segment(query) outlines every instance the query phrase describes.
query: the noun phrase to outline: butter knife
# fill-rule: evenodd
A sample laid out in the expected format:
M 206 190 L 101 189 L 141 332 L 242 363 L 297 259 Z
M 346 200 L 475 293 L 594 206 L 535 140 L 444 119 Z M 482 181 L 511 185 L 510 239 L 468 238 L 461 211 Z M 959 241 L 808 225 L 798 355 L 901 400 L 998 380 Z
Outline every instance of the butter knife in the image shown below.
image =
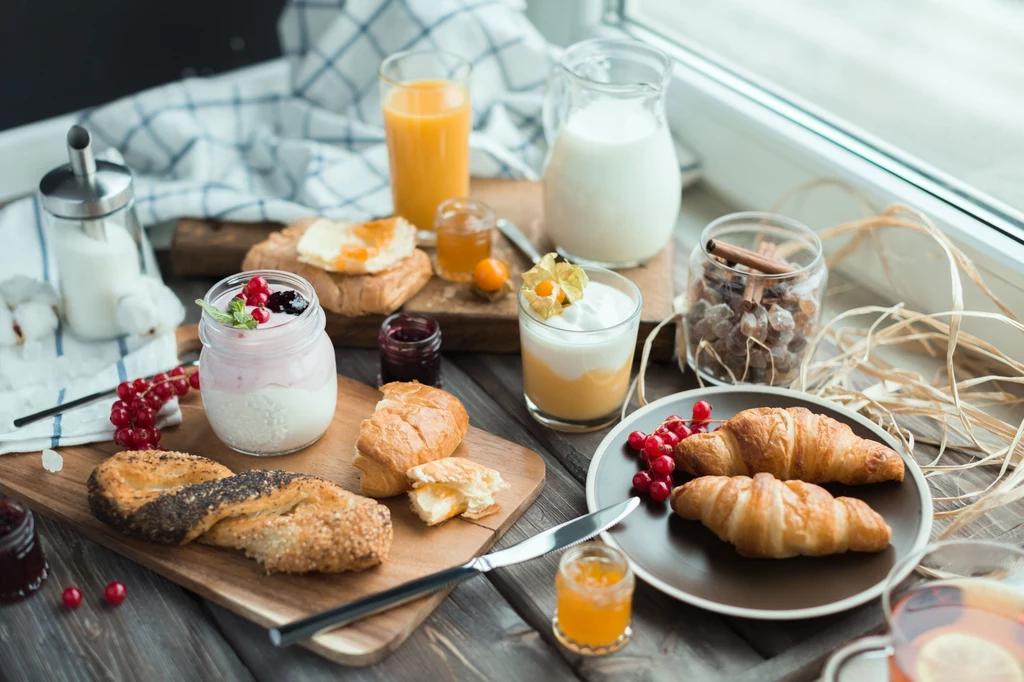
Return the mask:
M 528 239 L 514 223 L 505 219 L 498 219 L 496 222 L 497 229 L 535 264 L 540 260 L 541 255 Z
M 586 540 L 614 526 L 638 507 L 640 499 L 634 496 L 624 501 L 549 529 L 506 549 L 475 558 L 467 563 L 402 584 L 377 594 L 350 602 L 269 630 L 270 641 L 277 646 L 287 646 L 307 639 L 322 632 L 348 624 L 377 613 L 400 605 L 445 587 L 454 585 L 497 568 L 504 567 L 537 558 L 555 550 L 563 549 Z

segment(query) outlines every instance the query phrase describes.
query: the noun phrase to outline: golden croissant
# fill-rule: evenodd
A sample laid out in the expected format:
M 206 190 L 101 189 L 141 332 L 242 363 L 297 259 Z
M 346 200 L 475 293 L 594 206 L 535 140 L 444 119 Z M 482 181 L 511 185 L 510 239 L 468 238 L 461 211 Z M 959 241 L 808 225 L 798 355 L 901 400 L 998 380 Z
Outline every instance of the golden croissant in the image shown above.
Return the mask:
M 677 468 L 695 476 L 716 475 L 720 476 L 751 475 L 764 472 L 784 480 L 799 480 L 812 483 L 836 481 L 846 484 L 861 484 L 904 480 L 904 463 L 899 454 L 881 443 L 859 437 L 845 424 L 825 415 L 816 414 L 803 407 L 781 408 L 764 407 L 742 411 L 727 421 L 715 432 L 693 435 L 679 442 L 673 450 Z
M 755 558 L 786 558 L 799 555 L 816 556 L 841 553 L 848 551 L 877 552 L 887 548 L 892 532 L 882 517 L 861 500 L 845 497 L 834 498 L 824 488 L 800 481 L 781 481 L 766 473 L 760 473 L 751 478 L 744 476 L 708 476 L 697 478 L 675 489 L 671 496 L 671 508 L 684 519 L 700 521 L 722 540 L 733 544 L 740 555 Z

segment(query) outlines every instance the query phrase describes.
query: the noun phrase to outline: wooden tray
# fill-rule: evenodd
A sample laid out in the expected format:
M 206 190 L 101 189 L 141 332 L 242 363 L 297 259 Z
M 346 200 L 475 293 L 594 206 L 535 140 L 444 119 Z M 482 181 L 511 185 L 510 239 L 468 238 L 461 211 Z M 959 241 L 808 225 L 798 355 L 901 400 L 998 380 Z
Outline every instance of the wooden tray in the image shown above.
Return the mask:
M 486 552 L 540 494 L 546 474 L 542 458 L 532 451 L 472 427 L 456 453 L 498 470 L 511 488 L 499 493 L 500 512 L 473 522 L 457 517 L 430 529 L 411 511 L 406 495 L 384 501 L 391 511 L 395 535 L 388 561 L 364 572 L 329 575 L 263 575 L 259 565 L 238 552 L 194 543 L 177 548 L 132 540 L 92 518 L 87 505 L 86 480 L 97 463 L 119 450 L 113 442 L 63 448 L 64 466 L 59 473 L 50 473 L 42 468 L 40 453 L 4 455 L 0 469 L 0 492 L 22 499 L 36 512 L 61 522 L 190 589 L 263 626 L 277 625 L 470 560 Z M 350 490 L 358 491 L 358 471 L 350 463 L 361 420 L 371 414 L 381 394 L 372 387 L 338 376 L 338 406 L 331 428 L 319 442 L 300 452 L 280 457 L 258 458 L 234 453 L 220 442 L 210 428 L 197 391 L 182 399 L 183 424 L 165 431 L 162 442 L 166 448 L 210 457 L 237 471 L 253 468 L 274 468 L 309 473 L 335 481 Z M 448 594 L 443 591 L 342 629 L 319 635 L 304 646 L 341 664 L 360 666 L 376 663 L 402 643 Z
M 436 277 L 402 307 L 405 311 L 426 313 L 437 317 L 441 325 L 444 350 L 514 353 L 519 351 L 518 311 L 515 296 L 510 296 L 496 303 L 487 303 L 473 296 L 466 285 L 451 283 Z M 223 277 L 237 272 L 248 249 L 281 226 L 273 223 L 237 224 L 185 219 L 178 222 L 171 250 L 171 263 L 175 274 Z M 544 252 L 552 248 L 544 234 L 542 217 L 542 189 L 540 183 L 499 179 L 473 178 L 471 195 L 491 205 L 498 216 L 511 220 Z M 620 271 L 638 286 L 644 299 L 637 345 L 639 353 L 649 331 L 672 312 L 673 282 L 673 252 L 671 243 L 645 266 Z M 383 316 L 346 317 L 328 312 L 326 329 L 337 346 L 377 348 L 377 335 Z M 495 232 L 493 255 L 509 263 L 513 282 L 521 282 L 519 275 L 532 264 L 504 237 Z M 651 356 L 657 360 L 668 360 L 672 357 L 674 333 L 661 333 L 654 343 Z

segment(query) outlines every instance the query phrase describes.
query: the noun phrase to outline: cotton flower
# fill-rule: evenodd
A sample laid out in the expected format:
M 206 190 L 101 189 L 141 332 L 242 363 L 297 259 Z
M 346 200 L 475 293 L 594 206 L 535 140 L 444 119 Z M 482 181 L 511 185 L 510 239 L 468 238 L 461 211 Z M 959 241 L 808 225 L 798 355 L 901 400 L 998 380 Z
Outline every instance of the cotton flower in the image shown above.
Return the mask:
M 50 286 L 25 275 L 16 275 L 0 283 L 0 294 L 6 302 L 8 307 L 14 308 L 20 304 L 31 300 L 41 286 Z
M 116 314 L 116 322 L 123 333 L 146 335 L 151 334 L 156 335 L 173 332 L 185 317 L 185 310 L 177 296 L 167 287 L 158 280 L 148 277 L 142 277 L 129 288 L 119 292 Z
M 12 312 L 8 309 L 6 305 L 0 305 L 0 346 L 15 346 L 19 341 L 19 337 L 14 328 L 14 318 Z
M 43 339 L 54 333 L 58 326 L 58 319 L 52 307 L 49 303 L 33 301 L 31 300 L 17 305 L 13 312 L 13 316 L 21 330 L 24 340 L 29 341 Z

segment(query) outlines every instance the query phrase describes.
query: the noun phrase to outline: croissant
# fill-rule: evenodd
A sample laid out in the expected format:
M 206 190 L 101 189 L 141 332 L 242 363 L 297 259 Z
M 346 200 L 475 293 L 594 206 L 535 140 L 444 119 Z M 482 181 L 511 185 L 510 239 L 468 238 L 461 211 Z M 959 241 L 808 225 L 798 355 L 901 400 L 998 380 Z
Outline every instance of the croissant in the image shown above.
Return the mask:
M 833 498 L 829 492 L 819 486 L 799 481 L 781 481 L 766 473 L 759 473 L 752 477 L 703 476 L 676 488 L 671 495 L 671 508 L 684 519 L 700 521 L 722 540 L 733 544 L 740 555 L 753 558 L 786 558 L 799 555 L 816 556 L 841 553 L 848 551 L 879 552 L 890 543 L 891 530 L 882 517 L 861 500 L 845 497 Z
M 727 421 L 716 432 L 693 435 L 679 442 L 673 450 L 677 468 L 695 476 L 715 475 L 722 476 L 749 475 L 764 472 L 784 480 L 800 480 L 813 483 L 836 481 L 846 484 L 866 484 L 892 480 L 903 481 L 904 463 L 899 454 L 885 445 L 855 435 L 849 426 L 827 416 L 814 413 L 803 407 L 781 408 L 764 407 L 742 411 Z
M 389 509 L 372 500 L 354 494 L 329 481 L 312 476 L 275 470 L 250 470 L 238 474 L 209 459 L 184 453 L 151 450 L 120 452 L 98 465 L 87 482 L 91 511 L 100 520 L 130 536 L 157 543 L 179 545 L 196 540 L 205 544 L 239 549 L 271 571 L 286 573 L 324 572 L 329 573 L 363 569 L 381 563 L 389 553 L 393 532 Z

